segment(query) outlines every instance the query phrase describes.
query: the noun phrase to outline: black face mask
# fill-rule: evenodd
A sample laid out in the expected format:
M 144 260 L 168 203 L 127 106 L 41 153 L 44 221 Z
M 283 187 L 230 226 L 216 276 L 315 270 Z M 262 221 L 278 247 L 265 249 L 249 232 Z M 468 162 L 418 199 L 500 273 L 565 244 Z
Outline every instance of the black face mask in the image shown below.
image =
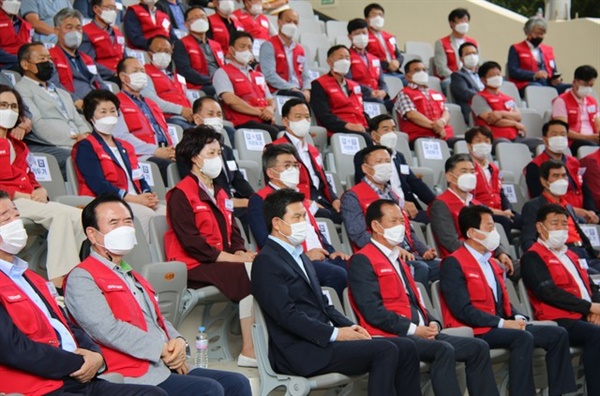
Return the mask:
M 39 80 L 44 81 L 44 82 L 49 80 L 52 76 L 54 72 L 54 68 L 53 63 L 49 61 L 45 61 L 45 62 L 36 63 L 36 68 L 37 66 L 38 72 L 34 74 Z
M 529 42 L 535 47 L 537 47 L 542 43 L 543 39 L 544 38 L 538 37 L 534 38 L 529 39 Z

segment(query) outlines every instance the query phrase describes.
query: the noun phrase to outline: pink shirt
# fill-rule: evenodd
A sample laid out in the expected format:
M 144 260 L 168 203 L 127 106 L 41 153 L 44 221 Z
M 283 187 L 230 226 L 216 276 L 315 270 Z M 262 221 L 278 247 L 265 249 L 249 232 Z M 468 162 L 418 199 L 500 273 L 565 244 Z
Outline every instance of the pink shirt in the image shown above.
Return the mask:
M 571 90 L 569 90 L 576 100 L 579 105 L 579 111 L 581 126 L 581 130 L 578 132 L 584 135 L 590 135 L 594 134 L 594 126 L 590 123 L 588 113 L 588 109 L 586 108 L 584 100 L 580 98 L 573 94 Z M 562 98 L 558 97 L 553 103 L 552 108 L 552 117 L 554 118 L 559 117 L 568 118 L 568 114 L 565 102 Z M 597 113 L 594 120 L 598 117 Z

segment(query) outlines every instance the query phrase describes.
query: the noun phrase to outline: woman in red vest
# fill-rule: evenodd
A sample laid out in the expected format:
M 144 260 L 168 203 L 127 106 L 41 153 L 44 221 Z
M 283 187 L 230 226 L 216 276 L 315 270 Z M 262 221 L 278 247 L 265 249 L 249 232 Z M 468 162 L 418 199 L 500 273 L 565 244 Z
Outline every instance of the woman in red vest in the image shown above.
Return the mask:
M 165 244 L 166 256 L 169 261 L 181 261 L 188 265 L 188 287 L 197 288 L 212 284 L 233 301 L 240 302 L 240 314 L 243 345 L 238 364 L 246 366 L 256 365 L 250 330 L 252 323 L 251 308 L 248 304 L 251 291 L 249 276 L 250 264 L 257 253 L 246 251 L 243 237 L 233 218 L 234 206 L 226 191 L 212 181 L 221 173 L 223 165 L 221 157 L 222 136 L 211 127 L 202 124 L 192 131 L 187 131 L 176 149 L 176 159 L 180 166 L 189 169 L 190 173 L 179 182 L 167 195 L 167 220 L 170 227 L 165 235 Z

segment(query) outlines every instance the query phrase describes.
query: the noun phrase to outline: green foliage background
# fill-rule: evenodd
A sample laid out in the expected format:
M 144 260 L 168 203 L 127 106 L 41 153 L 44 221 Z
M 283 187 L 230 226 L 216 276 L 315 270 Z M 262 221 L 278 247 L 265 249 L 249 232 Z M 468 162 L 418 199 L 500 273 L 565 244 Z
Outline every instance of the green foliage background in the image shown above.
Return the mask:
M 545 2 L 538 0 L 531 1 L 515 0 L 490 0 L 490 2 L 501 6 L 528 17 L 534 16 L 539 8 L 545 9 Z M 600 0 L 572 0 L 571 7 L 571 17 L 574 18 L 577 13 L 580 18 L 586 17 L 600 18 Z

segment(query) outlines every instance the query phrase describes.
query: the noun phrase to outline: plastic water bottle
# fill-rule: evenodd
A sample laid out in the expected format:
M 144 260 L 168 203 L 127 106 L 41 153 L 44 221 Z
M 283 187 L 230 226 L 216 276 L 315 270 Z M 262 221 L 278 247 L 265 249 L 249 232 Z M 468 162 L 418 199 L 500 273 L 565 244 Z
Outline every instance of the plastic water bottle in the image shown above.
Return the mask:
M 195 344 L 196 352 L 194 364 L 195 364 L 195 367 L 202 368 L 208 368 L 208 337 L 204 327 L 202 326 L 198 328 L 198 333 L 196 337 Z

